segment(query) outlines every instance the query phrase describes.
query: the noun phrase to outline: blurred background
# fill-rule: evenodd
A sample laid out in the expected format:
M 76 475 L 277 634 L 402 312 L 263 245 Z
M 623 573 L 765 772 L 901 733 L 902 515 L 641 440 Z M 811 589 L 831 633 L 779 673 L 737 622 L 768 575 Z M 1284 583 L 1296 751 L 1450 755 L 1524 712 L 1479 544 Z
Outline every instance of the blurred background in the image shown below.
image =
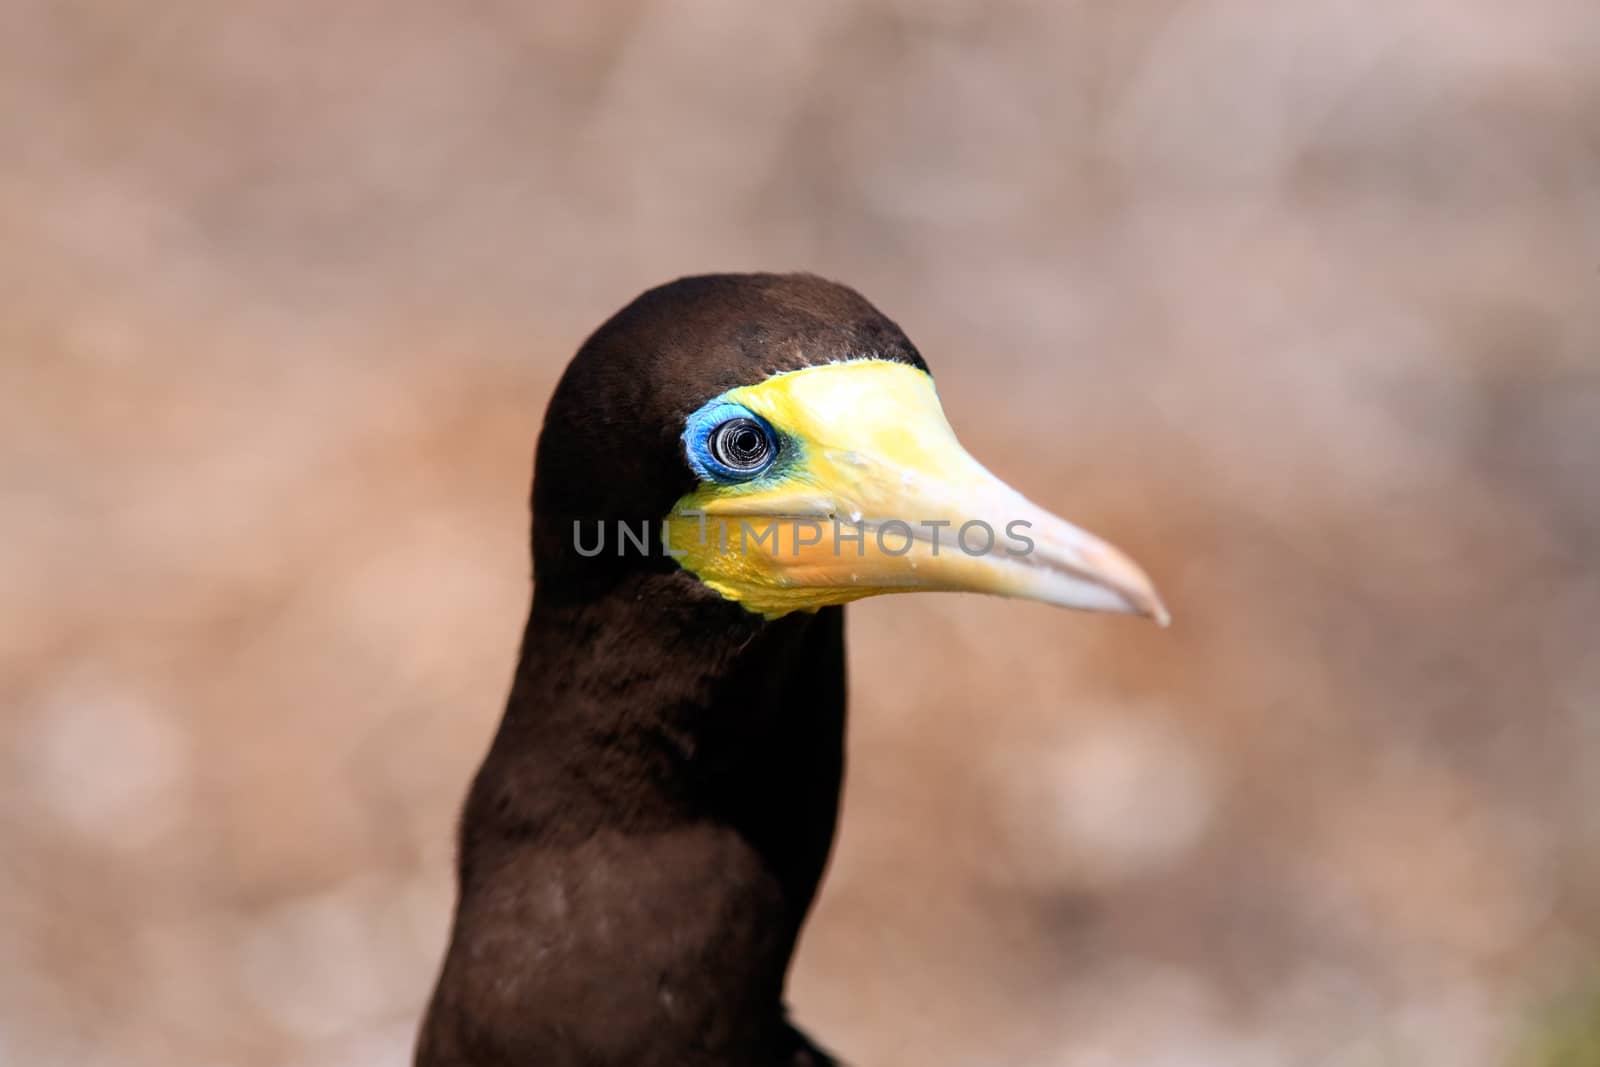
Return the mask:
M 1175 612 L 1174 629 L 968 597 L 887 598 L 852 608 L 852 766 L 836 857 L 792 974 L 797 1019 L 862 1067 L 1485 1067 L 1595 1064 L 1600 905 L 1600 7 L 1591 0 L 964 2 L 321 3 L 120 5 L 100 0 L 4 0 L 0 24 L 0 1065 L 23 1067 L 357 1067 L 404 1063 L 447 933 L 456 809 L 498 718 L 529 594 L 525 504 L 534 436 L 555 377 L 589 330 L 646 286 L 704 270 L 808 269 L 854 284 L 907 330 L 935 368 L 951 419 L 973 452 L 1035 499 L 1119 543 L 1149 567 Z

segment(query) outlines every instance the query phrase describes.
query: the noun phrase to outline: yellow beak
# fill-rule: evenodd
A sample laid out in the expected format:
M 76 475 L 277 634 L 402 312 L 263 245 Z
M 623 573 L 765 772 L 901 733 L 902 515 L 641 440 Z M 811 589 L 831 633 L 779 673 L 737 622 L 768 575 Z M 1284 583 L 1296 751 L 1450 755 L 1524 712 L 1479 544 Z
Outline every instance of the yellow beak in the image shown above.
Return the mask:
M 1146 573 L 1117 548 L 1037 506 L 987 471 L 961 447 L 946 419 L 929 375 L 904 363 L 863 360 L 805 368 L 731 391 L 723 397 L 765 418 L 784 440 L 785 459 L 766 476 L 743 484 L 702 486 L 678 502 L 666 523 L 668 550 L 704 583 L 753 610 L 770 617 L 884 593 L 923 590 L 967 591 L 1030 599 L 1079 609 L 1143 614 L 1165 626 L 1169 617 Z

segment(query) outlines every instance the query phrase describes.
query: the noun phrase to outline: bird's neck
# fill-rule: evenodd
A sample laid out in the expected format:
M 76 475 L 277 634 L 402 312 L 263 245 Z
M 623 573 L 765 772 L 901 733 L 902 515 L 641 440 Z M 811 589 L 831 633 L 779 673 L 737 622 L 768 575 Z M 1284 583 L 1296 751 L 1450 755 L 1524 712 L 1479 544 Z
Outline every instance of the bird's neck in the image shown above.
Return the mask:
M 537 595 L 505 718 L 470 794 L 462 822 L 457 929 L 438 997 L 454 979 L 465 991 L 494 984 L 467 1025 L 512 1051 L 553 1063 L 551 1041 L 569 1041 L 597 1051 L 573 1063 L 674 1062 L 673 1037 L 758 1061 L 795 1056 L 781 1001 L 785 973 L 831 848 L 842 776 L 845 693 L 842 608 L 766 621 L 702 592 L 687 575 L 652 574 L 619 583 L 602 598 Z M 603 1032 L 583 1034 L 576 1020 L 595 1020 Z

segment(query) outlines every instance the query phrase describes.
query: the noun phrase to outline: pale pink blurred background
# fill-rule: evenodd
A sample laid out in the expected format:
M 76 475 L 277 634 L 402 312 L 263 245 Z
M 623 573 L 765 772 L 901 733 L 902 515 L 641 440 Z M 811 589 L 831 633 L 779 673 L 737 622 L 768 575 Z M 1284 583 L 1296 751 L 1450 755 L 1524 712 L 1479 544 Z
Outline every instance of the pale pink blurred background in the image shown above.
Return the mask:
M 528 596 L 525 499 L 534 434 L 555 376 L 588 330 L 645 286 L 705 269 L 811 269 L 860 287 L 919 342 L 968 447 L 1034 498 L 1125 545 L 1157 576 L 1177 619 L 1173 630 L 969 597 L 890 598 L 852 608 L 852 764 L 839 849 L 792 978 L 797 1018 L 855 1063 L 888 1067 L 1493 1067 L 1522 1062 L 1546 1006 L 1591 981 L 1600 946 L 1600 16 L 1594 0 L 1396 0 L 1383 4 L 1211 0 L 1051 3 L 236 3 L 7 0 L 0 21 L 0 1064 L 30 1067 L 356 1067 L 404 1063 L 449 921 L 453 818 L 498 716 Z

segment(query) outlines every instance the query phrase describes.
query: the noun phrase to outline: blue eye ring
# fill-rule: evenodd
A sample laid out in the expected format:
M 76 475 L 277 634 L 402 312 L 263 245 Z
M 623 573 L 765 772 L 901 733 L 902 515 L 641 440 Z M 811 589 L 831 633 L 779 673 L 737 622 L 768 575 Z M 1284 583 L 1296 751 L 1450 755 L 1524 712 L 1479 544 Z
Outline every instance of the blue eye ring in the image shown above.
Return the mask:
M 721 483 L 737 483 L 757 478 L 771 468 L 779 455 L 779 438 L 768 422 L 738 403 L 714 401 L 691 415 L 682 436 L 690 465 L 702 480 Z

